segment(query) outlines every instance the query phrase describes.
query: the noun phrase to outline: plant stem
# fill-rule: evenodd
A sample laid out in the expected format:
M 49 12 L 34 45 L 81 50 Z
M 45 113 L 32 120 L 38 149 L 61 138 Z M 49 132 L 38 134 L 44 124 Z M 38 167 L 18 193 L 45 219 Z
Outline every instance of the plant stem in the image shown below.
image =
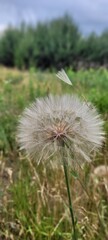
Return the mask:
M 67 190 L 69 203 L 69 207 L 71 218 L 73 229 L 73 240 L 77 240 L 76 233 L 75 223 L 74 214 L 73 210 L 71 197 L 70 190 L 69 182 L 68 173 L 67 164 L 63 156 L 63 166 L 64 168 L 65 178 Z

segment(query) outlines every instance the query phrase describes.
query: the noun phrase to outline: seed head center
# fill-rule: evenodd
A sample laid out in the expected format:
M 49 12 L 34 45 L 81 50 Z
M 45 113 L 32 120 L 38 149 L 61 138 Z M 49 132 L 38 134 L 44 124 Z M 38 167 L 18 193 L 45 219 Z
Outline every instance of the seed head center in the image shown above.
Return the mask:
M 60 122 L 59 123 L 53 126 L 52 131 L 51 129 L 48 133 L 48 139 L 53 140 L 59 140 L 63 137 L 65 136 L 65 124 L 64 124 Z

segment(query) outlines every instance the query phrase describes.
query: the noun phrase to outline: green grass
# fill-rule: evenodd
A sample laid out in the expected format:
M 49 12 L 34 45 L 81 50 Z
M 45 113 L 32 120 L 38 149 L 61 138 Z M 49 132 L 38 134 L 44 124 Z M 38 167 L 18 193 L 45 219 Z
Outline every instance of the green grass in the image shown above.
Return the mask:
M 24 154 L 19 151 L 19 148 L 16 142 L 16 134 L 18 119 L 24 108 L 27 106 L 38 97 L 45 96 L 50 93 L 54 94 L 75 93 L 87 100 L 92 101 L 102 115 L 105 122 L 106 140 L 108 135 L 108 99 L 107 95 L 108 87 L 108 72 L 106 69 L 92 70 L 81 70 L 75 73 L 70 69 L 66 70 L 73 83 L 72 88 L 63 82 L 56 78 L 55 73 L 41 72 L 35 72 L 34 68 L 27 72 L 20 72 L 16 70 L 9 70 L 4 68 L 0 68 L 0 167 L 1 171 L 0 174 L 1 178 L 0 185 L 0 239 L 7 240 L 71 240 L 71 221 L 68 206 L 67 194 L 65 185 L 65 181 L 62 166 L 59 169 L 48 166 L 46 167 L 44 163 L 38 166 L 32 161 L 24 156 Z M 79 240 L 102 240 L 108 238 L 108 192 L 107 188 L 108 184 L 108 172 L 101 177 L 97 177 L 93 174 L 95 169 L 101 165 L 107 165 L 108 153 L 108 140 L 103 147 L 102 150 L 98 155 L 94 157 L 94 161 L 89 165 L 85 165 L 83 170 L 78 170 L 79 178 L 72 172 L 70 172 L 70 181 L 75 215 L 77 219 L 77 232 Z

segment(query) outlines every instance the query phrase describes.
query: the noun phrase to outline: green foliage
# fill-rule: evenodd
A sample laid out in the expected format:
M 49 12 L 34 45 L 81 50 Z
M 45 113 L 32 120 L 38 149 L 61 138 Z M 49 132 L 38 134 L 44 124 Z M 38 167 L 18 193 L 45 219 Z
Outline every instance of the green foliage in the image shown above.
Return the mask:
M 20 68 L 24 68 L 26 69 L 33 65 L 33 60 L 34 44 L 34 30 L 29 28 L 25 31 L 20 33 L 21 36 L 19 41 L 18 42 L 17 46 L 15 50 L 15 64 L 18 68 L 22 69 Z M 23 30 L 18 30 L 21 31 Z
M 19 31 L 16 29 L 14 29 L 10 27 L 11 28 L 9 28 L 4 32 L 2 37 L 0 39 L 0 63 L 5 65 L 8 66 L 14 66 L 15 64 L 15 52 L 17 48 L 17 46 L 19 39 Z
M 74 22 L 70 17 L 66 15 L 62 18 L 57 19 L 47 23 L 40 23 L 34 27 L 22 25 L 20 29 L 10 29 L 6 30 L 4 34 L 0 40 L 0 63 L 9 66 L 16 66 L 20 68 L 27 68 L 27 69 L 31 66 L 39 67 L 41 69 L 58 67 L 72 64 L 73 60 L 75 60 L 76 56 L 76 48 L 77 42 L 80 36 L 78 28 Z
M 52 55 L 50 61 L 52 65 L 52 66 L 61 67 L 65 66 L 72 65 L 72 62 L 75 61 L 76 55 L 76 48 L 77 42 L 80 36 L 80 34 L 76 25 L 72 20 L 70 17 L 66 16 L 65 17 L 51 22 L 49 26 L 50 27 L 49 36 L 49 43 L 50 51 Z
M 95 70 L 91 68 L 88 72 L 88 70 L 82 70 L 82 69 L 77 72 L 75 72 L 72 70 L 68 70 L 68 74 L 72 80 L 73 83 L 77 90 L 78 94 L 80 93 L 81 95 L 81 90 L 83 86 L 83 94 L 85 97 L 83 98 L 90 100 L 98 109 L 101 113 L 105 113 L 107 112 L 108 104 L 107 90 L 108 88 L 108 73 L 106 69 L 102 68 Z

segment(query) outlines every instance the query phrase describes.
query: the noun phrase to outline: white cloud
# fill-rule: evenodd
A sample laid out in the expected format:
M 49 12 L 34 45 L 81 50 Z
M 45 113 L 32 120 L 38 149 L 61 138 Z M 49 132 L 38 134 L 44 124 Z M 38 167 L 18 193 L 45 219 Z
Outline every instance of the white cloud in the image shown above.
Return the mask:
M 6 29 L 7 27 L 8 26 L 4 24 L 0 24 L 0 31 L 2 31 Z

